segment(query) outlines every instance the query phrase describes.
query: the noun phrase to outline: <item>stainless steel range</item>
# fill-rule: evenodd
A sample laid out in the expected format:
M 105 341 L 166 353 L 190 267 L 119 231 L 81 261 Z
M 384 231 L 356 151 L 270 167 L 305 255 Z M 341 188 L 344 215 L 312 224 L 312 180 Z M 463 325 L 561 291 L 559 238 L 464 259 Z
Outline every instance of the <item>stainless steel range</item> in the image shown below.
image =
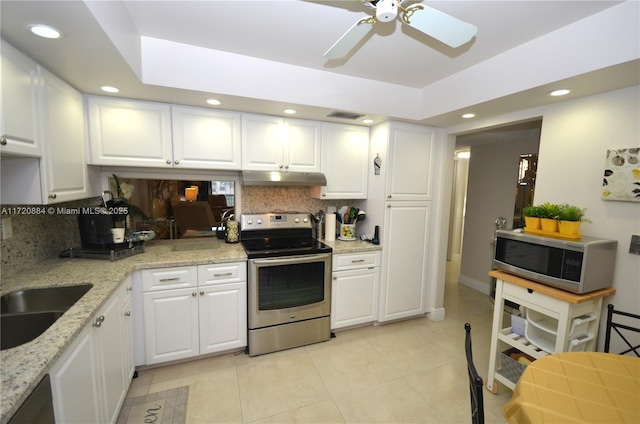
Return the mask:
M 243 214 L 241 218 L 241 239 L 248 256 L 248 350 L 250 356 L 258 355 L 328 340 L 330 336 L 331 264 L 332 249 L 312 237 L 312 223 L 309 213 L 280 213 Z

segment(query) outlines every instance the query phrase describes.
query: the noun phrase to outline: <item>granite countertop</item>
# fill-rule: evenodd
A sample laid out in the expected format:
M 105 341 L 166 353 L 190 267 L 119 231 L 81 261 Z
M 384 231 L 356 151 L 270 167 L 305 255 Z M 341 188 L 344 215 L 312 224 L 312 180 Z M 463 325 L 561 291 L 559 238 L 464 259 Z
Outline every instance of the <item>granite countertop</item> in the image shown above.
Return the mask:
M 93 259 L 66 259 L 52 258 L 37 264 L 30 269 L 2 279 L 2 294 L 21 289 L 86 284 L 93 284 L 92 288 L 45 332 L 33 341 L 1 352 L 2 373 L 0 411 L 0 422 L 7 422 L 17 409 L 74 339 L 89 322 L 91 318 L 117 289 L 126 277 L 136 270 L 144 269 L 217 263 L 247 261 L 247 256 L 241 244 L 227 244 L 220 240 L 208 238 L 204 239 L 191 239 L 152 241 L 146 244 L 144 253 L 113 262 Z M 337 241 L 325 243 L 332 247 L 335 253 L 347 253 L 381 249 L 381 247 L 364 241 Z

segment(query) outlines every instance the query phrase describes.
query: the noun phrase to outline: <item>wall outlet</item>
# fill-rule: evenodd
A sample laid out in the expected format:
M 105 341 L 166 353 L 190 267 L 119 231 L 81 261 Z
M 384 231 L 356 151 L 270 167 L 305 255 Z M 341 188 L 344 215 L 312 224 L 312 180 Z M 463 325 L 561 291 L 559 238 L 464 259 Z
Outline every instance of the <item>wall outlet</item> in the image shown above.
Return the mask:
M 631 238 L 630 246 L 629 251 L 630 254 L 640 255 L 640 235 L 632 235 Z
M 2 218 L 2 240 L 5 240 L 11 238 L 13 234 L 12 233 L 12 224 L 10 216 L 5 218 Z

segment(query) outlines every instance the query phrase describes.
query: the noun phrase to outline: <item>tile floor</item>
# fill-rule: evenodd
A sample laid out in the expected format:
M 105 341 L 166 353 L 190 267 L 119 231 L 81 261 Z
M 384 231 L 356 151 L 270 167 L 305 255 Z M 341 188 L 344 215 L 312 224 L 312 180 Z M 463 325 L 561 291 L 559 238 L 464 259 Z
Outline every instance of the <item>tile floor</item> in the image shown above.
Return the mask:
M 251 358 L 243 353 L 229 354 L 142 371 L 132 383 L 128 396 L 138 396 L 189 384 L 187 423 L 470 423 L 470 412 L 464 349 L 464 322 L 471 322 L 475 362 L 480 374 L 486 378 L 489 353 L 492 309 L 488 296 L 456 283 L 459 263 L 448 263 L 445 297 L 446 319 L 438 322 L 420 318 L 383 325 L 362 327 L 335 333 L 337 337 L 327 342 Z M 510 399 L 511 391 L 500 385 L 499 394 L 494 396 L 485 390 L 485 418 L 488 423 L 505 423 L 499 408 Z

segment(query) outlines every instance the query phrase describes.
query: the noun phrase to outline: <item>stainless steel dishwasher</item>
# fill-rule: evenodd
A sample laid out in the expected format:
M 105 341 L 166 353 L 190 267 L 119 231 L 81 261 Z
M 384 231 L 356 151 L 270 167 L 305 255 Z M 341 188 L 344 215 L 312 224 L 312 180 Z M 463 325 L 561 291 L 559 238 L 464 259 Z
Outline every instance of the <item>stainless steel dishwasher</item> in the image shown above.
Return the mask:
M 29 396 L 22 404 L 14 415 L 9 419 L 8 424 L 55 424 L 50 378 L 47 374 Z

